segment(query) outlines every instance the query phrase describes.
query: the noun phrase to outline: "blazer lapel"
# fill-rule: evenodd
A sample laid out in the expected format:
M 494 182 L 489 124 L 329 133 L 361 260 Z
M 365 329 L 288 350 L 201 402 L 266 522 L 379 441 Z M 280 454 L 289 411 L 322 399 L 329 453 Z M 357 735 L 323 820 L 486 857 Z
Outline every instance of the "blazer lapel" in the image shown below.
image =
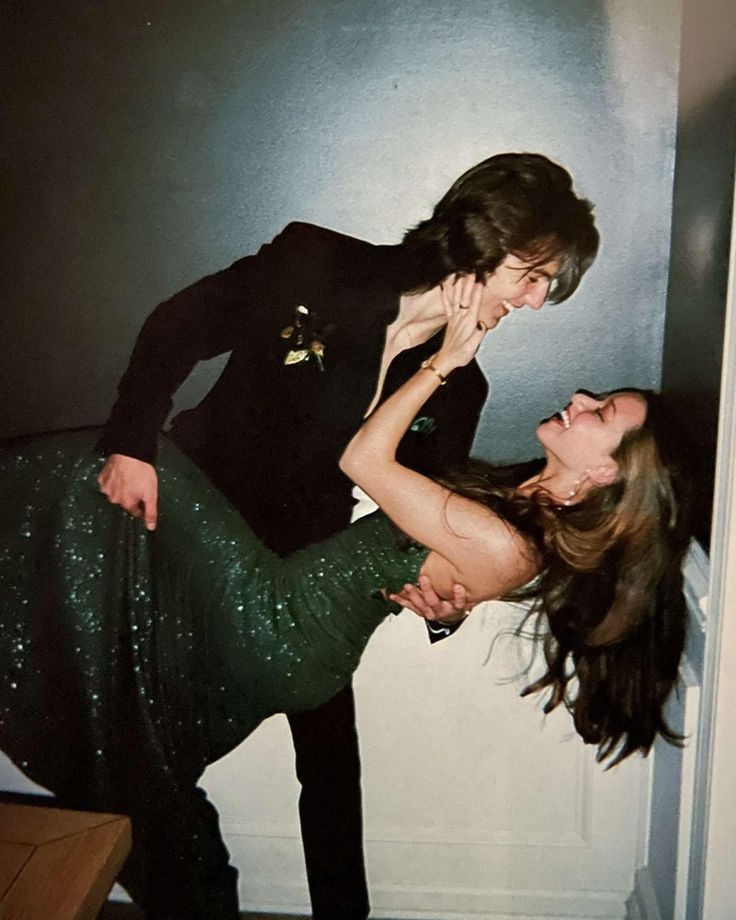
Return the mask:
M 327 312 L 334 327 L 325 349 L 324 360 L 329 376 L 316 410 L 321 419 L 344 431 L 353 431 L 359 426 L 375 392 L 385 340 L 385 329 L 397 315 L 400 293 L 396 286 L 396 247 L 383 247 L 371 249 L 372 258 L 361 265 L 346 266 L 335 286 Z

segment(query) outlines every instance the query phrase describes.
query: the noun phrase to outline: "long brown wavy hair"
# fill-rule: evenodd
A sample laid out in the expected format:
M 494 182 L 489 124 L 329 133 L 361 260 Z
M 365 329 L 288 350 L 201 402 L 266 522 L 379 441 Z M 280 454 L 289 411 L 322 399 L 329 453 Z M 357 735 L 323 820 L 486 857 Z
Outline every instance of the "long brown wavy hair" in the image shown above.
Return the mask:
M 686 606 L 682 589 L 681 565 L 689 543 L 686 479 L 675 456 L 673 432 L 663 415 L 658 394 L 637 390 L 647 400 L 647 415 L 642 427 L 628 432 L 614 454 L 620 473 L 615 483 L 593 490 L 580 502 L 565 508 L 543 490 L 524 495 L 514 488 L 530 474 L 530 465 L 496 470 L 476 460 L 449 482 L 452 491 L 486 504 L 529 540 L 541 560 L 541 572 L 532 584 L 509 594 L 505 600 L 532 600 L 530 611 L 517 632 L 531 635 L 541 643 L 547 671 L 521 694 L 550 690 L 543 710 L 548 713 L 562 703 L 573 715 L 575 727 L 586 743 L 598 744 L 598 759 L 614 766 L 635 751 L 648 752 L 658 734 L 676 745 L 683 740 L 667 726 L 662 709 L 676 682 L 686 633 Z

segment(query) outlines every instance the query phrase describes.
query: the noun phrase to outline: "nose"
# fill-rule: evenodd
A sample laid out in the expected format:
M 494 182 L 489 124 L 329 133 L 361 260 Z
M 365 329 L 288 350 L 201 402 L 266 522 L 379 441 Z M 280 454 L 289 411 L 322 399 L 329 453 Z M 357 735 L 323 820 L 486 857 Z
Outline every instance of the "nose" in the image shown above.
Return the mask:
M 550 282 L 547 281 L 543 282 L 538 282 L 530 286 L 530 289 L 525 292 L 524 297 L 524 304 L 534 310 L 540 310 L 546 301 L 549 290 Z
M 603 403 L 588 394 L 581 391 L 576 391 L 571 398 L 571 405 L 578 411 L 590 411 L 599 408 Z

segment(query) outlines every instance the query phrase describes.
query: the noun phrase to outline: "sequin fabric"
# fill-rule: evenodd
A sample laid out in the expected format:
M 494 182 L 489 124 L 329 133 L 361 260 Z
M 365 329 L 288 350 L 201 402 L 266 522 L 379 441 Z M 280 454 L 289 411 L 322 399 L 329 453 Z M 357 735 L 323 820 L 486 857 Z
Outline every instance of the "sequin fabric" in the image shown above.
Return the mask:
M 154 534 L 104 499 L 95 480 L 104 460 L 91 449 L 97 434 L 85 432 L 41 438 L 5 454 L 0 464 L 0 682 L 0 746 L 29 775 L 74 807 L 124 812 L 134 819 L 134 850 L 123 879 L 151 918 L 237 918 L 237 895 L 213 809 L 195 783 L 206 765 L 234 747 L 271 713 L 311 708 L 330 698 L 347 683 L 373 630 L 390 610 L 379 590 L 415 581 L 427 551 L 420 547 L 400 548 L 392 524 L 378 511 L 328 540 L 281 560 L 262 545 L 241 517 L 190 461 L 164 440 L 159 455 L 160 519 Z

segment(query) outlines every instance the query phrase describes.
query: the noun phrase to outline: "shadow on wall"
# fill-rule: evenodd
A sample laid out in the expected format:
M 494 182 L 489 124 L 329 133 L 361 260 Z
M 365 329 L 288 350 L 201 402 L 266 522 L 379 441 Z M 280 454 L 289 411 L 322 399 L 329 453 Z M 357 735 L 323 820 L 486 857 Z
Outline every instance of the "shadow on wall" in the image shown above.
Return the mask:
M 674 190 L 672 239 L 662 371 L 662 390 L 671 414 L 683 434 L 683 451 L 694 476 L 693 519 L 695 534 L 705 549 L 709 549 L 718 426 L 720 384 L 733 206 L 736 104 L 736 73 L 716 95 L 681 121 L 678 130 Z

